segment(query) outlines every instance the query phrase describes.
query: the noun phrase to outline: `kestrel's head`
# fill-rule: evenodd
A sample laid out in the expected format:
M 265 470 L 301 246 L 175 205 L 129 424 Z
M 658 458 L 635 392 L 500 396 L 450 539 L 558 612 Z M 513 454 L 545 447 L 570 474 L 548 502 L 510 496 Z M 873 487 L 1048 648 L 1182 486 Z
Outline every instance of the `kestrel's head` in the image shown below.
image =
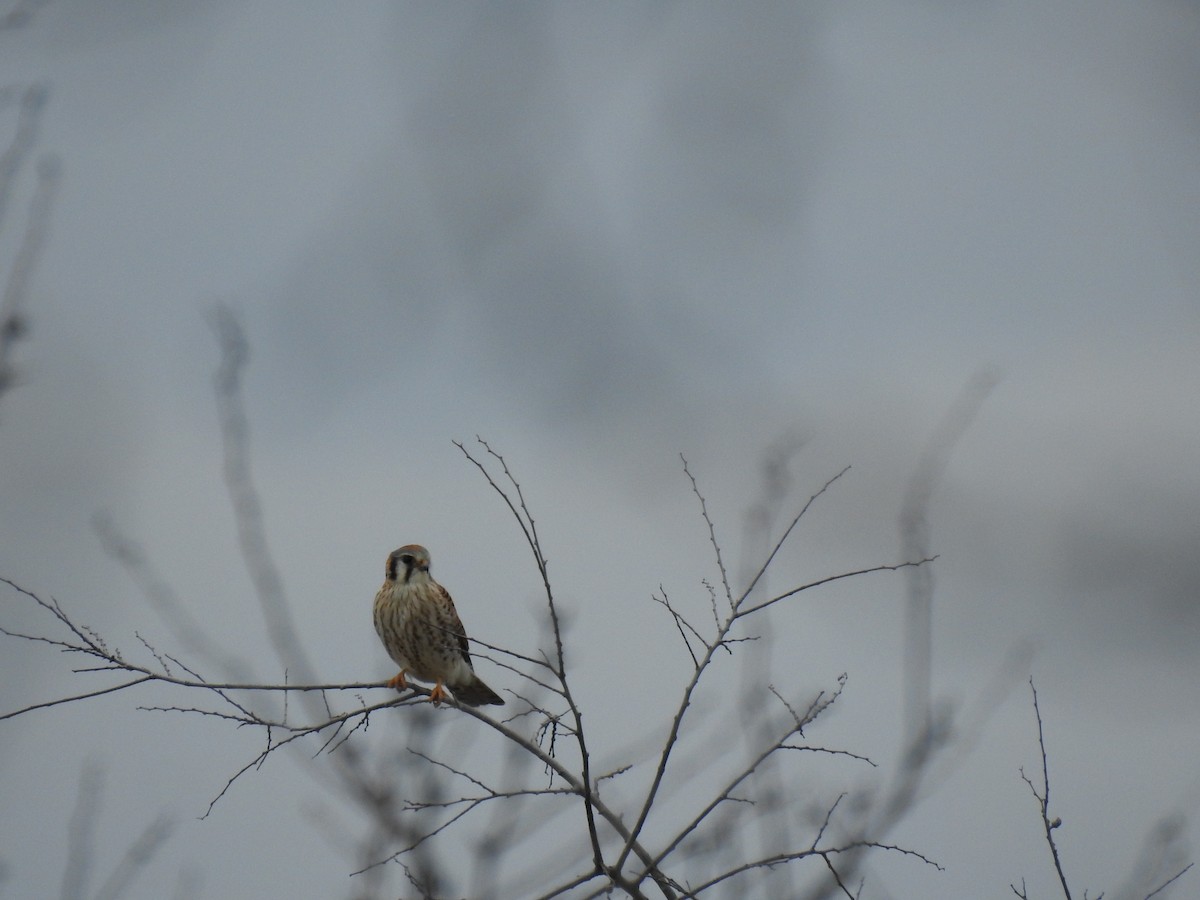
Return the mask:
M 395 550 L 388 556 L 386 575 L 387 581 L 406 583 L 427 578 L 430 566 L 430 555 L 426 548 L 420 545 L 410 544 Z

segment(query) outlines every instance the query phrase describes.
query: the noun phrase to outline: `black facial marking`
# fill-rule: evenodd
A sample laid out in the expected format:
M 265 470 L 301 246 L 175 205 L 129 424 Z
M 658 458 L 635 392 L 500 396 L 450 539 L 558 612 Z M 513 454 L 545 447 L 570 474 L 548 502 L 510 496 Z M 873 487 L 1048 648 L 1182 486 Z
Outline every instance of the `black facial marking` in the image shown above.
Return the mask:
M 415 570 L 428 571 L 428 566 L 423 564 L 422 557 L 416 554 L 397 550 L 388 557 L 386 576 L 389 581 L 399 581 L 407 584 Z M 402 564 L 404 568 L 404 573 L 399 572 Z

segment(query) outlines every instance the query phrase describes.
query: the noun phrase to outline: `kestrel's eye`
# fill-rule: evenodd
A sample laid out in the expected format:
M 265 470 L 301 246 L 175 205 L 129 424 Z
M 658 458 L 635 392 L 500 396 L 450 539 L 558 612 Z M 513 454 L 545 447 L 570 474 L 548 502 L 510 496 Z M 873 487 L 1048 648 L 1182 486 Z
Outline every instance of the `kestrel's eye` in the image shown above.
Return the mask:
M 414 556 L 406 554 L 400 557 L 400 561 L 407 567 L 411 567 L 414 561 Z

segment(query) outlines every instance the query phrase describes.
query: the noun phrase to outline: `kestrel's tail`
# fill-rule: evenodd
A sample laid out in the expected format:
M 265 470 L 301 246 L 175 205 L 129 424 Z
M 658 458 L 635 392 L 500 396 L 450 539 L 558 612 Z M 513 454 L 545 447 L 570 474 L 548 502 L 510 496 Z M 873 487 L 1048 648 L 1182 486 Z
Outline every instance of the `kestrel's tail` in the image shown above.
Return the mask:
M 472 679 L 469 683 L 462 685 L 450 685 L 451 690 L 456 698 L 460 703 L 474 707 L 485 705 L 504 705 L 504 700 L 476 676 L 472 675 Z

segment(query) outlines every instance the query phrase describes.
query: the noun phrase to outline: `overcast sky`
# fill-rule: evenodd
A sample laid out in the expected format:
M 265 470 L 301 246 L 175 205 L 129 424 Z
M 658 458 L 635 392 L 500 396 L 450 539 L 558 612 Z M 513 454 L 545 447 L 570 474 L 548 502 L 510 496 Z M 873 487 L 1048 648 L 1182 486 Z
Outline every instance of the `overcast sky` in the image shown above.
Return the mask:
M 901 558 L 896 516 L 922 449 L 956 398 L 981 371 L 1000 377 L 953 453 L 930 509 L 935 563 L 934 694 L 966 710 L 992 696 L 979 741 L 894 838 L 943 863 L 945 874 L 895 860 L 872 869 L 864 897 L 1003 896 L 1023 876 L 1045 894 L 1054 886 L 1034 804 L 1017 770 L 1039 762 L 1027 678 L 1038 680 L 1063 850 L 1076 889 L 1116 896 L 1160 818 L 1200 812 L 1200 128 L 1200 6 L 1192 0 L 725 4 L 179 4 L 49 2 L 22 28 L 0 31 L 0 87 L 43 82 L 50 89 L 35 153 L 55 153 L 63 168 L 48 244 L 24 310 L 31 331 L 15 352 L 20 385 L 0 399 L 0 574 L 56 599 L 123 649 L 172 639 L 92 528 L 100 513 L 137 541 L 217 638 L 265 679 L 282 679 L 236 549 L 211 382 L 219 354 L 210 321 L 217 300 L 238 311 L 252 348 L 245 395 L 266 522 L 303 637 L 324 681 L 358 681 L 394 674 L 370 626 L 369 605 L 394 546 L 425 543 L 471 634 L 516 649 L 538 645 L 538 578 L 507 511 L 450 442 L 482 435 L 507 456 L 542 527 L 597 735 L 663 719 L 689 663 L 673 627 L 649 596 L 661 586 L 703 612 L 715 567 L 678 454 L 701 481 L 730 559 L 744 560 L 743 527 L 771 447 L 796 438 L 791 509 L 847 464 L 854 468 L 822 499 L 771 577 L 776 587 Z M 177 832 L 127 897 L 350 896 L 352 860 L 316 821 L 331 804 L 305 768 L 282 761 L 242 782 L 207 821 L 195 821 L 225 780 L 259 749 L 251 735 L 134 710 L 143 697 L 123 694 L 0 723 L 0 897 L 56 897 L 82 772 L 104 771 L 103 832 L 94 849 L 97 882 L 155 815 L 173 815 Z M 827 740 L 886 757 L 898 743 L 904 578 L 858 578 L 774 612 L 773 682 L 799 696 L 850 678 Z M 46 648 L 3 642 L 0 711 L 97 685 Z M 10 267 L 34 180 L 28 164 L 0 231 L 0 272 Z M 4 589 L 0 624 L 30 631 L 43 625 L 26 600 Z M 16 125 L 15 93 L 0 94 L 3 141 Z M 506 688 L 503 670 L 480 668 L 488 682 Z M 371 736 L 404 742 L 398 725 Z M 1174 897 L 1200 892 L 1193 874 Z

